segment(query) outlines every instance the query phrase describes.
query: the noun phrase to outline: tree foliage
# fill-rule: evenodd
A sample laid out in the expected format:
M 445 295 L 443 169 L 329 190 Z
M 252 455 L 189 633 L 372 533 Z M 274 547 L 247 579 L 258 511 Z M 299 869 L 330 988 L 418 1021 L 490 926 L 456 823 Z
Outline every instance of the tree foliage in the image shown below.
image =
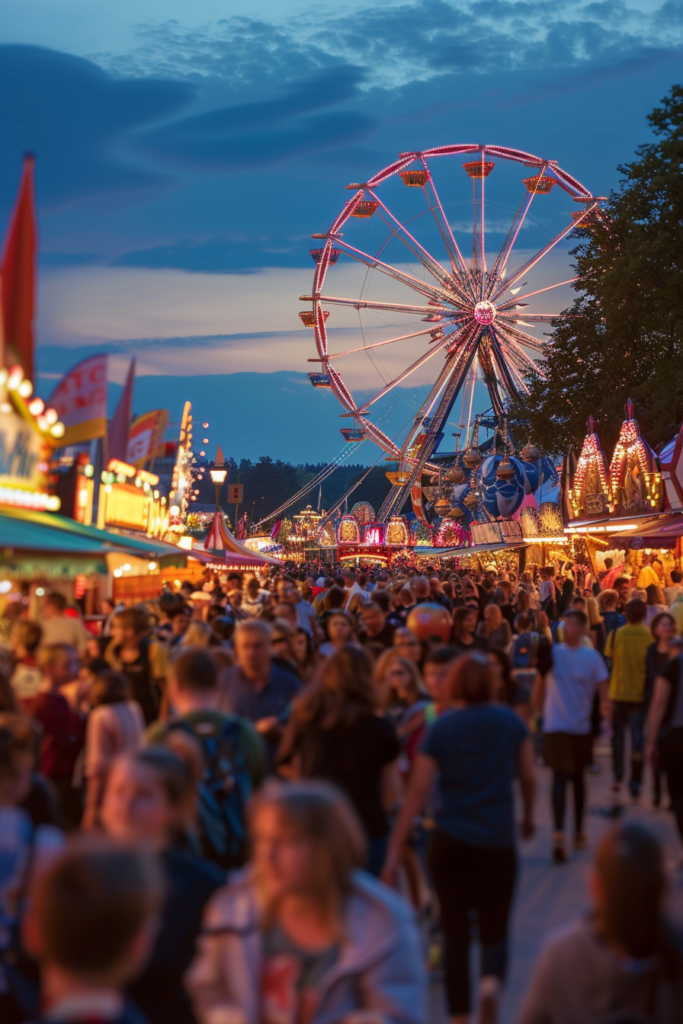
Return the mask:
M 642 431 L 653 446 L 671 439 L 683 418 L 683 87 L 676 85 L 648 118 L 656 139 L 637 148 L 635 161 L 619 168 L 622 176 L 618 190 L 611 194 L 603 218 L 588 231 L 579 231 L 579 245 L 572 251 L 579 280 L 574 286 L 579 294 L 568 311 L 574 318 L 557 321 L 538 367 L 546 374 L 531 376 L 531 396 L 515 408 L 514 413 L 530 420 L 532 440 L 552 455 L 580 447 L 589 414 L 593 415 L 606 451 L 615 442 L 627 398 L 632 397 Z

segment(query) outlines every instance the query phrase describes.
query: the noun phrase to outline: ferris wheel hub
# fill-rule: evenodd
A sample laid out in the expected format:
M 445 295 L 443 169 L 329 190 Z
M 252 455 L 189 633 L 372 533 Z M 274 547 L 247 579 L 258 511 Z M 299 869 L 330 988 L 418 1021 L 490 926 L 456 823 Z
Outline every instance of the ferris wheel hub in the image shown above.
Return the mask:
M 475 304 L 474 311 L 474 319 L 481 325 L 487 326 L 492 324 L 496 317 L 497 313 L 495 306 L 491 301 L 483 300 Z

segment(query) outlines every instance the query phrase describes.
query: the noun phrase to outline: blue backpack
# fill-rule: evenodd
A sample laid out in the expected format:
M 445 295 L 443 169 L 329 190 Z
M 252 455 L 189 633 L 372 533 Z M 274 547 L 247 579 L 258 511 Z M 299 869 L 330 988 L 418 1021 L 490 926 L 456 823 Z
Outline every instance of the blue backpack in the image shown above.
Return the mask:
M 197 788 L 199 836 L 202 855 L 226 870 L 230 870 L 243 866 L 247 859 L 247 838 L 246 819 L 247 805 L 254 789 L 243 748 L 241 724 L 236 720 L 226 719 L 219 729 L 213 717 L 191 724 L 183 720 L 169 724 L 170 730 L 181 730 L 193 736 L 201 744 L 205 767 Z
M 531 669 L 536 667 L 538 659 L 538 653 L 540 638 L 539 634 L 534 631 L 517 635 L 512 650 L 512 667 L 515 669 Z

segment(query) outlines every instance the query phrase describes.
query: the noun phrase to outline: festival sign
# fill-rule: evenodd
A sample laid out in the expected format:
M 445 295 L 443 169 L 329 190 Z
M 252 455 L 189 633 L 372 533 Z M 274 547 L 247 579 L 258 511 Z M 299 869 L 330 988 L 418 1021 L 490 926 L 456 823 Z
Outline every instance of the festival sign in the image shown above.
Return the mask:
M 168 423 L 169 415 L 167 410 L 152 410 L 135 419 L 129 428 L 126 462 L 142 469 L 145 462 L 155 457 L 162 442 Z
M 61 442 L 64 446 L 71 445 L 105 436 L 107 429 L 107 400 L 108 358 L 106 354 L 99 354 L 87 358 L 78 363 L 66 374 L 53 393 L 48 404 L 56 409 L 60 419 L 64 423 L 66 430 Z
M 42 399 L 34 398 L 27 405 L 24 399 L 30 397 L 32 387 L 18 366 L 8 371 L 0 368 L 0 504 L 21 508 L 55 511 L 60 507 L 60 499 L 48 492 L 49 459 L 54 446 L 65 430 L 53 408 L 46 410 Z

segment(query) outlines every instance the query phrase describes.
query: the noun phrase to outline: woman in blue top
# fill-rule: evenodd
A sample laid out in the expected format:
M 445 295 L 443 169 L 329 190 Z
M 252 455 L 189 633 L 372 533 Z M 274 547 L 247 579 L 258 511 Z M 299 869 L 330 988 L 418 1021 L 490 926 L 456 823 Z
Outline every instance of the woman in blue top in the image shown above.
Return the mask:
M 449 680 L 450 696 L 454 709 L 432 725 L 423 739 L 413 767 L 409 790 L 390 842 L 383 878 L 391 882 L 415 816 L 422 810 L 436 782 L 440 803 L 430 850 L 430 866 L 440 905 L 445 939 L 445 968 L 448 1005 L 452 1024 L 470 1019 L 469 947 L 472 910 L 476 912 L 482 952 L 479 1001 L 481 1018 L 494 1020 L 500 987 L 505 974 L 507 955 L 507 928 L 517 869 L 515 838 L 513 780 L 519 777 L 523 803 L 522 837 L 532 837 L 535 778 L 532 744 L 525 725 L 511 709 L 492 703 L 494 675 L 491 664 L 484 654 L 473 653 L 455 661 Z

